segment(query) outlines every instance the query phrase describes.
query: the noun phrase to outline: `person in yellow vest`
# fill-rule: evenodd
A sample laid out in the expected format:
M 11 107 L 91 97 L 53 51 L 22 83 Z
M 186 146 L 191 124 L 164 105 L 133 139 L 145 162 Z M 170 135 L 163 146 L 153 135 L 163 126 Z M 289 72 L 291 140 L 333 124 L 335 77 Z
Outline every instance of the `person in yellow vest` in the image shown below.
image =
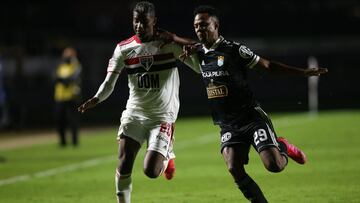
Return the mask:
M 67 144 L 66 135 L 66 131 L 69 127 L 72 135 L 72 143 L 75 148 L 78 144 L 78 116 L 76 110 L 77 105 L 81 98 L 81 90 L 80 86 L 81 80 L 81 65 L 78 59 L 76 50 L 72 47 L 68 47 L 64 49 L 61 62 L 58 66 L 55 73 L 56 77 L 54 94 L 55 106 L 55 113 L 57 129 L 59 136 L 60 140 L 60 146 L 65 147 Z

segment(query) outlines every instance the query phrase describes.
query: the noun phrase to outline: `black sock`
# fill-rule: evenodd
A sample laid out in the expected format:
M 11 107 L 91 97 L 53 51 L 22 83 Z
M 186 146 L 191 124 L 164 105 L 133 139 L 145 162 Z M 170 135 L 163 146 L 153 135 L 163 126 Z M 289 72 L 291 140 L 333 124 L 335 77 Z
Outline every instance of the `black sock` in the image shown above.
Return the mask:
M 247 199 L 251 201 L 253 203 L 266 203 L 268 202 L 264 196 L 260 188 L 259 187 L 251 177 L 246 174 L 239 182 L 237 182 L 235 183 L 239 186 L 238 187 Z
M 280 152 L 280 154 L 284 156 L 288 162 L 288 154 L 286 145 L 282 142 L 280 141 L 278 141 Z

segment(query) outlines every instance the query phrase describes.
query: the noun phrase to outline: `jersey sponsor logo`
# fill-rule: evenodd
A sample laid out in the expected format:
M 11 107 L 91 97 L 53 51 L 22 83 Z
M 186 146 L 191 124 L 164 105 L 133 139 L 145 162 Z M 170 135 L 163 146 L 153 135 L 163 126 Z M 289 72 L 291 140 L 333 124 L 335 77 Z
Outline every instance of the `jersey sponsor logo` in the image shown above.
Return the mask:
M 137 77 L 138 84 L 138 88 L 160 88 L 160 83 L 159 74 L 138 74 Z
M 225 76 L 229 76 L 229 75 L 228 71 L 205 71 L 207 72 L 202 72 L 202 76 L 205 78 L 216 77 Z
M 224 62 L 224 56 L 218 56 L 217 65 L 219 66 L 223 66 Z
M 250 58 L 254 55 L 252 51 L 244 45 L 241 45 L 239 49 L 239 53 L 241 57 L 247 59 L 245 58 Z
M 231 139 L 232 135 L 230 132 L 228 132 L 224 133 L 221 137 L 221 142 L 225 142 Z
M 140 62 L 141 65 L 148 71 L 152 65 L 154 61 L 154 57 L 151 55 L 149 56 L 143 56 L 139 58 Z
M 223 97 L 226 97 L 228 94 L 228 90 L 226 86 L 224 85 L 216 86 L 210 85 L 206 88 L 207 90 L 208 99 Z
M 162 134 L 158 134 L 156 137 L 157 140 L 160 140 L 164 142 L 165 144 L 166 142 L 166 147 L 169 143 L 168 138 L 167 136 Z

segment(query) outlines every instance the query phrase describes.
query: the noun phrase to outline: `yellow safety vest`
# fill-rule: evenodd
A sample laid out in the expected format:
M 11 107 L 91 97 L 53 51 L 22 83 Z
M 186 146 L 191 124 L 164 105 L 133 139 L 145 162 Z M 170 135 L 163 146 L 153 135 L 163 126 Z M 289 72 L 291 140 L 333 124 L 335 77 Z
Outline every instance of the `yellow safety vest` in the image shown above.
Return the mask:
M 67 84 L 60 81 L 57 81 L 55 85 L 55 93 L 54 97 L 55 101 L 60 102 L 69 101 L 77 98 L 80 94 L 80 87 L 76 79 Z M 58 66 L 58 67 L 56 71 L 56 77 L 62 79 L 68 79 L 72 77 L 76 74 L 79 74 L 80 68 L 81 68 L 79 64 L 73 63 L 67 64 L 69 63 L 63 63 Z

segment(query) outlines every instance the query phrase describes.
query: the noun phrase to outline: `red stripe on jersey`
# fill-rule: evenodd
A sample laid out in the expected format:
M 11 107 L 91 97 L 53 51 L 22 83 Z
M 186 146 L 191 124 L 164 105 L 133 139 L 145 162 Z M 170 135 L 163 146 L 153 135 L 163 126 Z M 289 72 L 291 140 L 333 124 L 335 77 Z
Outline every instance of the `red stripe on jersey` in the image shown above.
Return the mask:
M 127 39 L 122 41 L 119 43 L 117 44 L 120 46 L 122 46 L 130 43 L 134 41 L 140 44 L 141 44 L 141 42 L 137 35 L 135 35 Z
M 173 53 L 168 53 L 164 54 L 152 55 L 148 55 L 151 56 L 153 56 L 155 62 L 156 61 L 161 61 L 171 59 L 175 58 L 174 57 Z M 125 64 L 128 65 L 132 65 L 140 63 L 140 58 L 142 57 L 136 57 L 134 58 L 130 58 L 125 60 Z M 148 57 L 148 56 L 144 56 L 144 57 Z
M 125 60 L 125 64 L 128 65 L 138 64 L 139 62 L 139 57 L 135 58 L 130 58 Z

